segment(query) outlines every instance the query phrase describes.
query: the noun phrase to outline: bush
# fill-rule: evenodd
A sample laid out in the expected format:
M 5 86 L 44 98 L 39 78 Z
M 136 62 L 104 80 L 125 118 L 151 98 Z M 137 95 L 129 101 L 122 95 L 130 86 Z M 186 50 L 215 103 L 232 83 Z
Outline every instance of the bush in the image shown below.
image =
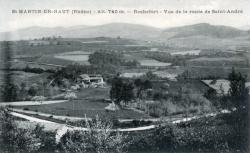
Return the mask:
M 54 149 L 55 140 L 52 139 L 55 135 L 52 136 L 43 131 L 43 126 L 42 128 L 39 124 L 34 127 L 29 126 L 24 128 L 18 128 L 17 124 L 15 123 L 14 118 L 10 115 L 8 111 L 4 109 L 0 110 L 1 133 L 1 137 L 3 140 L 4 146 L 7 148 L 4 148 L 6 152 L 24 153 L 41 151 L 39 150 L 46 148 Z
M 63 149 L 66 153 L 76 153 L 83 152 L 104 153 L 116 153 L 123 152 L 127 146 L 127 144 L 125 141 L 126 136 L 125 136 L 118 132 L 112 131 L 112 123 L 103 121 L 97 116 L 95 120 L 90 121 L 86 119 L 85 120 L 85 126 L 87 129 L 87 131 L 80 130 L 78 131 L 68 131 L 64 136 L 61 141 L 61 145 Z
M 27 107 L 25 107 L 22 109 L 28 111 L 30 109 Z
M 6 110 L 2 110 L 1 113 L 1 123 L 2 121 L 1 128 L 3 141 L 6 146 L 7 146 L 7 150 L 11 152 L 18 152 L 16 153 L 29 152 L 36 151 L 40 148 L 41 142 L 40 143 L 40 138 L 36 136 L 36 134 L 31 127 L 29 127 L 26 129 L 17 128 L 17 126 L 13 118 Z

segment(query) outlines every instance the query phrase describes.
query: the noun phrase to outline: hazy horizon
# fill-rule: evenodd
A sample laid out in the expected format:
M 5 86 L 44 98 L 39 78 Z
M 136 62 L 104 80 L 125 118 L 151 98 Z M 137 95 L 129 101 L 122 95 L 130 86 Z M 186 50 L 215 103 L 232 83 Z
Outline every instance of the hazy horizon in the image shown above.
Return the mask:
M 156 0 L 152 1 L 148 0 L 98 0 L 94 1 L 88 0 L 59 0 L 46 0 L 42 1 L 20 0 L 0 0 L 0 12 L 2 17 L 0 19 L 0 32 L 6 32 L 33 26 L 48 27 L 56 27 L 60 26 L 65 27 L 69 27 L 83 25 L 91 26 L 96 25 L 101 25 L 111 23 L 128 23 L 137 24 L 159 28 L 167 28 L 186 25 L 190 25 L 200 23 L 208 23 L 214 25 L 220 25 L 231 26 L 237 28 L 250 25 L 250 11 L 247 6 L 250 6 L 250 1 L 244 0 L 238 0 L 237 2 L 233 0 L 209 0 L 211 1 L 203 0 Z M 30 14 L 26 15 L 14 14 L 10 13 L 12 9 L 83 9 L 87 10 L 106 9 L 122 9 L 126 10 L 141 9 L 161 9 L 174 10 L 178 9 L 199 10 L 212 9 L 216 10 L 221 9 L 236 9 L 243 10 L 243 14 L 211 14 L 207 15 L 201 14 L 195 14 L 189 15 L 185 14 L 157 15 L 148 14 L 144 15 L 125 14 L 119 15 L 105 14 L 99 15 L 95 14 L 87 15 L 74 15 L 68 14 L 64 15 L 60 14 Z
M 124 22 L 109 22 L 111 23 L 107 23 L 95 25 L 80 25 L 64 26 L 50 26 L 52 27 L 46 26 L 30 26 L 17 29 L 10 31 L 1 31 L 4 32 L 14 32 L 19 30 L 32 28 L 36 27 L 43 28 L 71 28 L 81 26 L 86 26 L 86 28 L 91 27 L 106 25 L 111 24 L 127 24 L 143 26 L 150 27 L 162 30 L 166 29 L 179 27 L 186 26 L 190 26 L 200 24 L 208 24 L 214 26 L 226 26 L 242 30 L 247 30 L 240 27 L 236 27 L 228 25 L 224 25 L 218 24 L 218 25 L 202 22 L 195 23 L 191 24 L 187 24 L 175 26 L 167 27 L 158 27 L 150 25 L 139 24 Z M 249 28 L 250 30 L 250 25 Z

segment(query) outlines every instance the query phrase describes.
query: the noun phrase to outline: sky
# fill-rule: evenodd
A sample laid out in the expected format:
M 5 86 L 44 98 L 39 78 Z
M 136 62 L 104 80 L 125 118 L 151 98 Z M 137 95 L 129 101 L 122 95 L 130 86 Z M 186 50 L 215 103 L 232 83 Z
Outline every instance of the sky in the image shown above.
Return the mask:
M 0 0 L 0 32 L 9 31 L 32 26 L 54 27 L 61 26 L 66 27 L 80 25 L 98 25 L 116 22 L 121 22 L 139 24 L 161 28 L 165 28 L 200 23 L 209 23 L 215 25 L 224 25 L 236 27 L 240 27 L 250 25 L 250 0 Z M 13 9 L 17 10 L 22 9 L 59 9 L 57 10 L 66 9 L 98 10 L 105 9 L 119 9 L 127 11 L 128 10 L 133 11 L 134 9 L 141 10 L 143 9 L 148 10 L 150 9 L 155 10 L 189 10 L 227 10 L 229 9 L 236 10 L 234 9 L 243 10 L 243 13 L 237 14 L 156 14 L 150 14 L 136 15 L 132 13 L 128 13 L 119 15 L 109 14 L 96 14 L 86 15 L 80 14 L 76 15 L 68 14 L 15 14 L 11 13 Z

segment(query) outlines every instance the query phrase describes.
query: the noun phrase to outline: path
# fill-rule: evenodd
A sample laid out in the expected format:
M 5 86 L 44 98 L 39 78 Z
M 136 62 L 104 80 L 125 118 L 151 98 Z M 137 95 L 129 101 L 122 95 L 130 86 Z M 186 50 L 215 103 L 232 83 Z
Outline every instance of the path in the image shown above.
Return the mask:
M 65 121 L 65 120 L 74 121 L 84 120 L 85 118 L 80 117 L 64 116 L 56 115 L 45 113 L 32 111 L 19 109 L 13 108 L 11 108 L 11 110 L 18 113 L 22 113 L 34 115 L 40 115 L 38 116 L 48 117 L 53 116 L 54 119 L 62 120 Z
M 0 106 L 23 106 L 38 105 L 50 104 L 59 103 L 65 102 L 68 100 L 52 100 L 50 101 L 41 101 L 43 102 L 35 101 L 27 101 L 11 102 L 6 102 L 0 103 Z
M 68 131 L 72 131 L 79 130 L 85 131 L 89 130 L 87 128 L 71 126 L 69 125 L 57 123 L 50 121 L 45 120 L 37 118 L 22 114 L 14 112 L 10 112 L 11 115 L 21 118 L 25 119 L 33 123 L 35 122 L 41 125 L 41 126 L 45 126 L 43 127 L 48 130 L 49 129 L 53 131 L 56 131 L 56 142 L 58 143 L 64 134 Z M 117 129 L 112 129 L 112 131 L 128 132 L 137 131 L 147 130 L 152 129 L 156 127 L 156 125 L 149 125 L 151 126 L 139 127 L 135 128 Z M 22 122 L 17 122 L 22 125 L 18 126 L 20 127 L 23 127 Z M 98 130 L 102 130 L 100 129 L 95 129 Z
M 11 115 L 25 119 L 31 122 L 35 122 L 45 127 L 45 129 L 54 129 L 54 131 L 57 131 L 56 136 L 56 142 L 58 143 L 63 135 L 68 131 L 82 130 L 84 131 L 88 130 L 87 128 L 71 126 L 69 125 L 57 123 L 50 121 L 45 120 L 18 113 L 14 112 L 11 112 Z M 219 114 L 226 113 L 230 113 L 230 111 L 226 110 L 222 110 L 221 112 L 215 113 L 211 113 L 199 116 L 196 116 L 179 119 L 171 121 L 169 123 L 176 124 L 184 122 L 187 122 L 192 120 L 197 119 L 204 117 L 208 117 L 215 116 Z M 146 126 L 133 128 L 129 128 L 119 129 L 121 128 L 116 129 L 112 129 L 112 131 L 128 132 L 132 132 L 150 130 L 158 127 L 160 125 L 149 125 L 151 126 Z M 99 130 L 101 129 L 97 129 L 95 130 Z
M 214 113 L 210 113 L 205 115 L 187 116 L 189 117 L 178 116 L 174 116 L 168 117 L 170 116 L 158 118 L 139 119 L 136 120 L 140 121 L 144 121 L 159 122 L 163 121 L 166 122 L 175 122 L 177 123 L 182 120 L 185 121 L 185 119 L 196 119 L 202 117 L 208 117 L 215 116 L 219 113 L 230 113 L 230 111 L 226 110 L 221 110 L 220 112 Z M 48 117 L 53 116 L 54 119 L 62 120 L 63 121 L 67 120 L 75 122 L 74 121 L 84 120 L 86 119 L 85 117 L 81 117 L 65 116 L 56 115 L 39 112 L 25 110 L 13 108 L 11 110 L 18 113 L 22 113 L 34 115 L 38 115 L 44 117 Z M 118 119 L 118 121 L 122 123 L 125 122 L 131 122 L 137 119 Z M 92 118 L 86 118 L 89 120 Z

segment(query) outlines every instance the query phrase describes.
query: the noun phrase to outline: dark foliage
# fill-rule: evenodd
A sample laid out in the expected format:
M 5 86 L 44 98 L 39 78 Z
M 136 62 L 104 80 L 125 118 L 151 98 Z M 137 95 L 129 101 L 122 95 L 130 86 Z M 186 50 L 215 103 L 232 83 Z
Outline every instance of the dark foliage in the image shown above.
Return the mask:
M 234 69 L 235 68 L 233 68 L 231 73 L 228 76 L 228 78 L 230 82 L 229 96 L 235 108 L 240 109 L 244 107 L 248 106 L 249 90 L 245 85 L 246 81 L 246 75 L 245 77 L 240 73 L 236 73 Z
M 134 85 L 130 82 L 129 81 L 119 77 L 114 77 L 116 78 L 113 78 L 112 82 L 112 86 L 110 90 L 110 97 L 116 104 L 120 105 L 120 102 L 123 101 L 126 103 L 130 101 L 134 98 L 134 94 L 133 89 L 134 89 Z

